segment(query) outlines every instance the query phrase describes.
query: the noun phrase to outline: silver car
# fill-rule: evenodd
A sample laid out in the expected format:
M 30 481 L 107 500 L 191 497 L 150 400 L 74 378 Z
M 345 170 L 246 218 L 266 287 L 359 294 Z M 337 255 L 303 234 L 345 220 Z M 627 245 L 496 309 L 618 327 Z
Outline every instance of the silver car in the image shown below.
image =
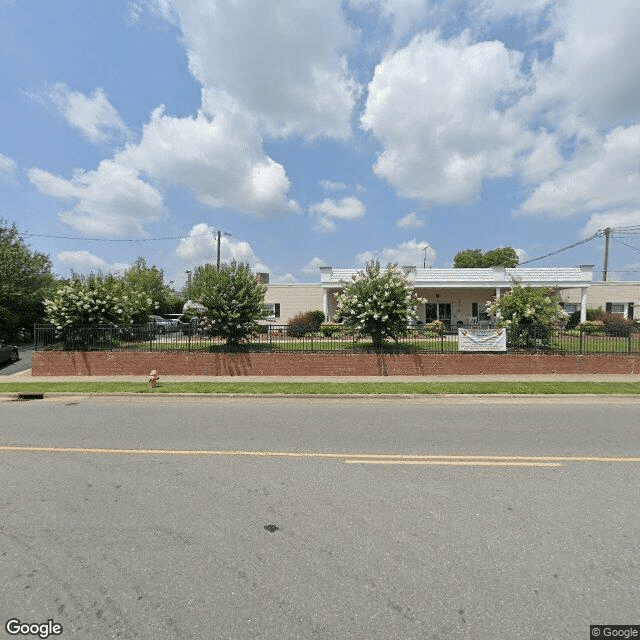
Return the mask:
M 155 328 L 155 333 L 162 334 L 168 332 L 178 331 L 179 329 L 175 321 L 169 320 L 157 315 L 150 315 L 150 321 Z

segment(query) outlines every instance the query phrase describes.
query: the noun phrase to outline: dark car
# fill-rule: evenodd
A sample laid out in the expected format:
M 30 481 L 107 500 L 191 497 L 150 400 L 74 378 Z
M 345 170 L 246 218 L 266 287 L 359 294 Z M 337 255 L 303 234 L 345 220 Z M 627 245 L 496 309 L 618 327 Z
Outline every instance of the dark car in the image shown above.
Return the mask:
M 7 361 L 12 362 L 18 361 L 19 357 L 19 352 L 17 347 L 13 345 L 9 345 L 4 343 L 5 342 L 0 342 L 0 363 L 3 363 Z

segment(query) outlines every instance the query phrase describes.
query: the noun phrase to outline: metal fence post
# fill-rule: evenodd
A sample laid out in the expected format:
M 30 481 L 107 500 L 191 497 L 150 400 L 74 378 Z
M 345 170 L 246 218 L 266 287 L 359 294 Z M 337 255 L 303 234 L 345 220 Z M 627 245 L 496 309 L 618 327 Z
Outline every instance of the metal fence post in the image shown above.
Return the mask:
M 583 335 L 584 333 L 582 328 L 580 328 L 579 345 L 579 354 L 582 355 L 583 351 Z

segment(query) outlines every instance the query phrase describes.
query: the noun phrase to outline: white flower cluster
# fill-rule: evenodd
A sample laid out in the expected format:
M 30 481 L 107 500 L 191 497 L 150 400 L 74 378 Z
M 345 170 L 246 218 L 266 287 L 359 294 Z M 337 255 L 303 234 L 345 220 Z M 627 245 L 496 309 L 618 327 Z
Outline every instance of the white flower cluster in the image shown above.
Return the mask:
M 534 324 L 543 325 L 549 325 L 566 317 L 566 313 L 559 304 L 558 300 L 548 295 L 548 290 L 517 285 L 507 293 L 494 301 L 486 301 L 487 312 L 498 317 L 502 326 L 515 327 L 523 324 L 530 325 Z
M 370 263 L 364 271 L 360 271 L 351 282 L 345 284 L 343 293 L 337 295 L 337 314 L 342 317 L 344 323 L 355 328 L 361 334 L 376 332 L 381 334 L 390 336 L 405 329 L 409 320 L 417 318 L 416 305 L 424 300 L 414 296 L 411 283 L 397 267 L 390 265 L 383 271 L 377 263 Z
M 59 288 L 51 299 L 45 300 L 45 316 L 48 321 L 60 328 L 73 325 L 84 324 L 92 325 L 99 324 L 129 324 L 135 316 L 148 315 L 153 301 L 142 292 L 127 290 L 127 295 L 121 292 L 122 287 L 110 287 L 101 282 L 90 286 L 76 280 Z

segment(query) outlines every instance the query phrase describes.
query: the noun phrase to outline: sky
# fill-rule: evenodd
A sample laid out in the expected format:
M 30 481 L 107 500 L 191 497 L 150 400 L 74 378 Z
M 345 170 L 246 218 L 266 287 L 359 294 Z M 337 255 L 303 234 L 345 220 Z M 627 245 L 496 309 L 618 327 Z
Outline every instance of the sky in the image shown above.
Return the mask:
M 640 226 L 640 4 L 637 0 L 116 0 L 105 2 L 78 0 L 0 0 L 0 216 L 17 226 L 32 248 L 50 255 L 56 274 L 123 271 L 139 257 L 164 270 L 166 281 L 179 290 L 195 266 L 216 260 L 218 230 L 222 260 L 236 259 L 270 275 L 270 282 L 319 282 L 319 266 L 360 267 L 372 259 L 404 265 L 450 267 L 457 251 L 513 246 L 528 267 L 595 265 L 595 281 L 602 278 L 604 238 L 587 239 L 602 229 Z M 640 234 L 613 233 L 609 257 L 609 279 L 640 280 Z

